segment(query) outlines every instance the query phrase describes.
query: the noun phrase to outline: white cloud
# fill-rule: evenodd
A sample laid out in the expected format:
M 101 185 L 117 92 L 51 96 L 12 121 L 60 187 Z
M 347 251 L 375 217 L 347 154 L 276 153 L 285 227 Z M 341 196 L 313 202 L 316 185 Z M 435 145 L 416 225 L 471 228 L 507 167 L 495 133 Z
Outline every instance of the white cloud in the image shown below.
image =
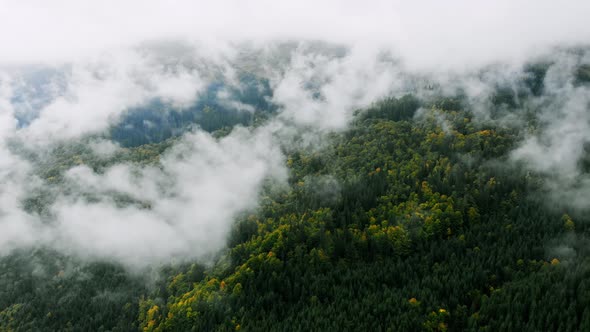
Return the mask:
M 540 126 L 535 132 L 528 136 L 520 146 L 512 152 L 511 156 L 513 160 L 524 162 L 529 169 L 545 175 L 546 188 L 551 198 L 557 203 L 584 211 L 588 209 L 587 198 L 590 193 L 590 175 L 581 168 L 580 161 L 587 156 L 587 146 L 590 142 L 590 90 L 588 86 L 575 84 L 575 73 L 578 66 L 582 63 L 588 63 L 590 57 L 588 53 L 578 54 L 563 52 L 555 54 L 552 59 L 554 63 L 549 68 L 544 81 L 545 87 L 545 93 L 535 101 L 534 105 L 539 111 Z
M 282 117 L 301 125 L 315 126 L 321 129 L 335 130 L 346 127 L 355 109 L 366 106 L 377 99 L 385 96 L 392 91 L 399 90 L 400 77 L 399 66 L 387 59 L 381 59 L 381 52 L 375 49 L 358 47 L 352 48 L 346 56 L 339 57 L 309 52 L 304 44 L 300 50 L 296 50 L 289 67 L 276 86 L 274 92 L 274 101 L 278 104 L 284 106 Z
M 108 158 L 112 156 L 115 152 L 121 151 L 119 145 L 109 140 L 96 140 L 89 143 L 89 146 L 93 152 L 99 157 L 104 158 Z
M 319 39 L 352 44 L 361 42 L 379 44 L 394 50 L 413 66 L 451 66 L 461 68 L 468 64 L 478 64 L 521 57 L 532 49 L 557 44 L 586 42 L 590 36 L 587 18 L 590 13 L 590 3 L 581 0 L 562 3 L 546 0 L 476 2 L 464 0 L 434 1 L 372 1 L 330 0 L 318 2 L 309 0 L 281 2 L 268 0 L 242 1 L 233 0 L 205 1 L 178 0 L 174 1 L 137 0 L 125 1 L 92 1 L 58 0 L 49 2 L 38 0 L 21 1 L 2 0 L 0 15 L 0 45 L 4 45 L 0 63 L 23 63 L 57 61 L 94 54 L 106 48 L 133 45 L 146 40 L 165 39 L 183 39 L 205 41 L 210 46 L 221 41 L 296 39 Z
M 87 134 L 100 133 L 116 122 L 119 116 L 130 108 L 139 106 L 157 98 L 177 107 L 186 107 L 194 101 L 204 85 L 198 71 L 178 65 L 166 66 L 153 58 L 153 54 L 143 54 L 135 49 L 126 49 L 102 53 L 89 62 L 80 62 L 72 63 L 64 79 L 66 85 L 63 91 L 39 110 L 30 110 L 39 113 L 28 126 L 19 132 L 29 143 L 44 144 L 56 140 L 73 139 Z
M 495 84 L 516 84 L 522 59 L 553 47 L 583 43 L 590 39 L 590 4 L 586 1 L 555 2 L 545 1 L 496 1 L 488 3 L 468 1 L 296 1 L 152 1 L 0 0 L 0 214 L 0 253 L 39 243 L 73 254 L 100 259 L 112 259 L 132 265 L 144 265 L 176 258 L 203 258 L 223 247 L 233 219 L 239 212 L 255 207 L 261 186 L 267 178 L 284 179 L 286 175 L 281 148 L 289 144 L 315 145 L 325 132 L 346 128 L 354 110 L 393 92 L 399 94 L 416 85 L 416 77 L 440 83 L 442 92 L 451 93 L 462 90 L 468 95 L 476 113 L 485 119 L 490 113 L 489 97 Z M 279 117 L 253 131 L 239 128 L 220 141 L 201 131 L 187 134 L 161 158 L 161 167 L 118 164 L 98 173 L 83 165 L 66 171 L 66 187 L 54 189 L 58 199 L 49 207 L 54 217 L 51 223 L 21 209 L 21 200 L 30 190 L 46 187 L 31 175 L 31 165 L 9 151 L 7 140 L 17 140 L 42 150 L 55 143 L 103 132 L 128 109 L 158 99 L 179 108 L 189 106 L 210 81 L 220 79 L 237 88 L 236 69 L 245 67 L 269 79 L 274 90 L 273 101 L 281 106 Z M 570 82 L 572 64 L 552 67 L 545 82 L 550 92 L 537 101 L 546 111 L 548 126 L 538 135 L 530 137 L 513 155 L 514 159 L 526 161 L 532 169 L 544 172 L 564 170 L 578 180 L 581 176 L 576 164 L 588 139 L 587 88 L 575 88 Z M 61 73 L 44 86 L 47 95 L 33 101 L 35 92 L 22 77 L 32 66 L 53 69 Z M 118 150 L 117 146 L 104 140 L 91 143 L 92 151 L 106 159 Z M 124 194 L 145 204 L 122 207 L 111 197 L 113 193 Z M 251 112 L 253 106 L 240 103 L 221 93 L 222 103 Z M 13 98 L 15 87 L 29 91 L 16 113 Z M 32 113 L 30 124 L 20 129 L 16 117 L 20 111 Z M 282 44 L 275 41 L 321 40 L 327 44 L 309 42 Z M 494 63 L 498 68 L 482 76 L 480 68 Z M 92 194 L 98 200 L 86 200 L 84 194 Z
M 131 266 L 140 267 L 155 263 L 192 258 L 205 259 L 223 247 L 234 219 L 238 213 L 256 207 L 259 192 L 265 179 L 286 180 L 286 174 L 282 155 L 273 139 L 272 133 L 263 128 L 252 133 L 244 128 L 236 130 L 228 136 L 217 141 L 208 134 L 201 132 L 186 135 L 181 141 L 162 157 L 162 167 L 141 167 L 123 164 L 115 165 L 99 175 L 84 165 L 70 169 L 66 175 L 69 190 L 63 192 L 51 208 L 55 216 L 55 222 L 46 227 L 41 234 L 51 234 L 44 243 L 65 252 L 95 259 L 113 259 Z M 113 200 L 112 193 L 125 194 L 150 206 L 146 207 L 131 205 L 120 207 Z M 18 230 L 34 238 L 40 233 L 29 230 Z M 84 200 L 82 193 L 92 194 L 95 200 Z

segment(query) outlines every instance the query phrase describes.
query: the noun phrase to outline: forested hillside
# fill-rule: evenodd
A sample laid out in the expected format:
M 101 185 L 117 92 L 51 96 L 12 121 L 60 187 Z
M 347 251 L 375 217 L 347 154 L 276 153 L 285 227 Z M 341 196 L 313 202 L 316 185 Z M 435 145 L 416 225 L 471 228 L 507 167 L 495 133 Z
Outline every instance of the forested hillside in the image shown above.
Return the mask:
M 420 102 L 409 95 L 399 99 L 388 99 L 359 114 L 350 131 L 330 137 L 330 143 L 320 151 L 290 153 L 288 163 L 291 170 L 290 191 L 279 195 L 267 197 L 259 212 L 243 218 L 235 227 L 228 252 L 214 268 L 207 270 L 200 281 L 190 269 L 170 277 L 167 288 L 140 300 L 139 325 L 144 331 L 209 330 L 239 330 L 282 331 L 303 330 L 446 331 L 473 330 L 574 331 L 590 329 L 589 297 L 587 248 L 584 244 L 585 216 L 570 217 L 566 210 L 554 209 L 542 197 L 531 194 L 540 188 L 541 178 L 506 163 L 507 153 L 519 139 L 518 133 L 489 124 L 474 124 L 470 112 L 461 108 L 459 101 L 445 100 L 427 105 L 418 119 L 414 114 Z M 559 251 L 560 240 L 574 247 Z M 439 120 L 442 115 L 445 119 L 444 130 Z
M 590 332 L 590 0 L 403 1 L 361 0 L 124 0 L 0 1 L 0 332 L 80 332 L 379 331 Z
M 523 138 L 519 129 L 501 125 L 495 120 L 477 121 L 462 97 L 425 100 L 408 95 L 398 98 L 388 98 L 357 112 L 349 129 L 327 135 L 321 145 L 311 148 L 291 148 L 286 151 L 289 171 L 288 187 L 275 188 L 270 181 L 263 191 L 260 208 L 243 214 L 234 225 L 226 249 L 219 254 L 213 264 L 180 263 L 142 273 L 129 273 L 116 263 L 82 263 L 52 251 L 17 252 L 3 259 L 0 280 L 0 329 L 8 331 L 48 330 L 95 331 L 331 331 L 354 330 L 393 331 L 457 331 L 468 330 L 577 331 L 590 329 L 590 293 L 586 216 L 550 203 L 543 194 L 543 177 L 508 161 L 509 154 Z M 98 171 L 120 161 L 158 165 L 160 156 L 174 143 L 170 141 L 121 150 L 108 159 L 96 158 L 83 144 L 54 150 L 53 159 L 38 161 L 42 176 L 54 182 L 63 181 L 63 172 L 73 165 L 86 164 Z M 29 210 L 47 213 L 44 208 L 52 199 L 51 193 L 40 192 L 25 202 Z M 510 107 L 500 97 L 493 101 L 501 112 L 510 112 Z M 116 196 L 120 204 L 143 204 L 128 197 Z
M 212 132 L 220 130 L 228 131 L 237 124 L 248 126 L 260 121 L 277 109 L 268 101 L 272 94 L 268 81 L 247 73 L 241 73 L 238 78 L 237 86 L 232 86 L 223 81 L 211 83 L 192 105 L 180 109 L 156 99 L 147 105 L 128 110 L 119 123 L 110 130 L 110 137 L 124 146 L 130 147 L 159 142 L 169 138 L 178 136 L 185 132 L 193 126 L 197 126 L 205 131 Z

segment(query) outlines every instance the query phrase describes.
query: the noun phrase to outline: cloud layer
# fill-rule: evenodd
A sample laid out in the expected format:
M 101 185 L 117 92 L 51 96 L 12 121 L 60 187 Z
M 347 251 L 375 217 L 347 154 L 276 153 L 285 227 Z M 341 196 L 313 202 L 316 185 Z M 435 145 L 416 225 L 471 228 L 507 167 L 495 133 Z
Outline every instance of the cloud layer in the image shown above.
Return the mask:
M 525 121 L 521 114 L 528 109 L 537 109 L 543 127 L 527 136 L 510 158 L 559 181 L 548 182 L 550 191 L 581 206 L 585 203 L 570 199 L 590 194 L 590 179 L 579 166 L 589 140 L 589 89 L 574 82 L 575 67 L 590 62 L 586 54 L 556 51 L 552 48 L 584 45 L 590 37 L 590 3 L 575 0 L 563 5 L 548 1 L 497 1 L 487 4 L 465 1 L 325 1 L 319 2 L 235 1 L 78 1 L 60 0 L 51 2 L 0 0 L 0 117 L 0 255 L 19 247 L 48 246 L 69 254 L 95 259 L 111 259 L 134 267 L 187 258 L 205 259 L 223 247 L 235 215 L 256 207 L 261 188 L 267 180 L 284 181 L 287 175 L 283 152 L 286 147 L 316 145 L 325 133 L 346 129 L 354 111 L 386 96 L 415 92 L 422 96 L 465 94 L 478 119 L 514 125 Z M 192 105 L 213 81 L 240 89 L 238 74 L 242 70 L 267 79 L 274 94 L 267 100 L 278 107 L 277 116 L 253 129 L 237 128 L 221 139 L 197 128 L 187 133 L 161 157 L 159 165 L 115 164 L 99 172 L 82 165 L 65 170 L 64 181 L 58 186 L 35 175 L 35 165 L 14 148 L 15 142 L 27 149 L 49 154 L 55 146 L 103 135 L 130 109 L 158 100 L 179 111 Z M 544 80 L 545 92 L 518 106 L 515 113 L 498 118 L 489 99 L 499 85 L 515 91 L 522 88 L 525 61 L 542 55 L 551 64 Z M 25 211 L 22 202 L 31 192 L 47 189 L 54 195 L 46 216 Z M 99 158 L 107 158 L 121 149 L 109 140 L 93 140 L 90 147 Z M 223 90 L 219 95 L 225 106 L 252 113 L 255 107 L 234 100 Z M 116 195 L 128 197 L 137 204 L 121 205 Z
M 7 231 L 0 238 L 0 253 L 7 253 L 16 248 L 47 246 L 65 253 L 93 259 L 108 259 L 138 267 L 156 263 L 193 258 L 206 259 L 223 247 L 235 216 L 256 207 L 261 188 L 266 181 L 284 182 L 287 176 L 282 149 L 299 143 L 302 148 L 312 146 L 327 132 L 344 129 L 356 108 L 365 106 L 396 89 L 398 65 L 374 50 L 353 48 L 329 50 L 332 46 L 303 43 L 274 44 L 248 50 L 241 45 L 213 55 L 193 51 L 189 44 L 175 43 L 111 51 L 89 61 L 72 62 L 65 65 L 59 75 L 49 77 L 45 88 L 38 90 L 48 96 L 37 106 L 24 107 L 16 96 L 30 82 L 20 69 L 7 71 L 2 82 L 3 132 L 1 152 L 6 156 L 1 168 L 5 173 L 1 210 L 6 214 L 0 220 Z M 36 176 L 34 163 L 19 156 L 23 154 L 9 144 L 15 142 L 26 150 L 50 156 L 54 148 L 104 134 L 130 108 L 158 99 L 174 108 L 182 109 L 191 105 L 208 84 L 218 81 L 242 89 L 235 73 L 248 61 L 239 60 L 245 51 L 279 60 L 272 67 L 255 59 L 253 72 L 266 78 L 274 92 L 270 101 L 279 107 L 278 116 L 255 128 L 235 128 L 224 138 L 216 138 L 198 128 L 186 133 L 152 167 L 120 162 L 98 172 L 87 166 L 77 166 L 65 171 L 63 182 L 57 184 Z M 47 214 L 25 212 L 22 201 L 32 192 L 47 190 L 52 197 Z M 121 149 L 111 141 L 92 139 L 89 147 L 98 158 L 108 158 Z M 33 112 L 26 123 L 20 123 L 14 109 L 16 103 L 24 113 Z M 252 112 L 251 108 L 240 106 L 224 93 L 224 102 L 243 112 Z M 192 50 L 187 53 L 165 52 L 171 47 Z M 116 200 L 123 195 L 137 204 L 122 204 Z
M 3 0 L 0 15 L 0 44 L 3 50 L 0 63 L 32 63 L 69 60 L 102 52 L 106 49 L 129 46 L 148 40 L 177 39 L 204 42 L 210 50 L 221 41 L 259 41 L 294 39 L 310 39 L 352 44 L 358 43 L 380 45 L 393 50 L 412 66 L 427 67 L 451 66 L 457 68 L 470 64 L 480 65 L 490 62 L 519 58 L 535 49 L 564 44 L 586 43 L 590 36 L 590 28 L 587 23 L 590 5 L 587 1 L 577 0 L 563 3 L 547 0 L 535 1 L 529 0 L 517 1 L 503 0 L 485 3 L 464 0 L 436 1 L 360 1 L 344 0 L 279 2 L 268 0 L 259 0 L 244 2 L 235 0 L 203 1 L 176 0 L 172 1 L 89 1 L 59 0 L 49 3 L 39 0 L 22 1 Z

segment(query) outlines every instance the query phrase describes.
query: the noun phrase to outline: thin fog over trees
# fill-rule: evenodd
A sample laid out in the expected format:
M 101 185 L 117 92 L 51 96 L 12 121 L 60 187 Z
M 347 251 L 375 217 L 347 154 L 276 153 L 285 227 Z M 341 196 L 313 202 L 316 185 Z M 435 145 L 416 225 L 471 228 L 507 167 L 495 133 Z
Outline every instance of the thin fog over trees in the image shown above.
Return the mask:
M 583 0 L 560 4 L 547 1 L 476 3 L 464 1 L 402 3 L 381 1 L 272 2 L 112 1 L 6 1 L 0 14 L 0 142 L 0 330 L 218 331 L 235 330 L 390 330 L 394 331 L 531 330 L 577 331 L 590 328 L 588 293 L 588 198 L 590 194 L 590 26 L 586 23 L 590 8 Z

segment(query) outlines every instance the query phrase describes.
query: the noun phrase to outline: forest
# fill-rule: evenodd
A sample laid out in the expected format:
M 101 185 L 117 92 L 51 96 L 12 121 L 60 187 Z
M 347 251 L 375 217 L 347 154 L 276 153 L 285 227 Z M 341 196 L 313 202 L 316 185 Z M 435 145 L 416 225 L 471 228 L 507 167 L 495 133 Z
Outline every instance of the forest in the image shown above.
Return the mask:
M 234 222 L 226 246 L 211 262 L 181 261 L 133 273 L 117 262 L 86 262 L 58 251 L 41 248 L 15 251 L 0 260 L 0 331 L 365 331 L 590 331 L 590 264 L 588 215 L 551 201 L 545 194 L 545 177 L 510 160 L 510 154 L 524 138 L 521 128 L 508 126 L 494 118 L 478 121 L 464 96 L 425 98 L 409 94 L 382 99 L 356 112 L 348 129 L 326 135 L 321 145 L 312 148 L 285 147 L 288 183 L 278 189 L 270 180 L 263 188 L 258 208 L 241 213 Z M 98 172 L 120 162 L 156 166 L 178 138 L 171 129 L 193 130 L 185 124 L 194 123 L 222 138 L 235 126 L 259 126 L 277 109 L 261 98 L 249 97 L 247 89 L 241 98 L 263 113 L 229 113 L 213 99 L 197 104 L 187 113 L 169 113 L 167 118 L 152 119 L 150 113 L 144 117 L 157 124 L 147 133 L 129 129 L 145 120 L 129 115 L 121 126 L 111 129 L 111 137 L 126 147 L 107 159 L 96 158 L 84 142 L 56 147 L 49 159 L 28 151 L 27 159 L 35 160 L 40 177 L 54 183 L 63 182 L 65 169 L 84 164 Z M 523 100 L 542 92 L 546 65 L 539 64 L 528 66 L 529 75 L 520 92 L 500 87 L 490 99 L 497 119 L 518 109 Z M 23 202 L 25 209 L 43 215 L 54 198 L 50 192 L 38 192 Z M 587 67 L 581 67 L 577 73 L 578 84 L 588 84 Z M 528 115 L 530 127 L 543 126 L 533 108 Z M 123 195 L 116 198 L 120 204 L 143 204 Z M 209 116 L 218 111 L 219 119 Z
M 283 332 L 315 331 L 438 332 L 590 332 L 590 0 L 401 1 L 361 0 L 173 0 L 0 0 L 0 332 Z

